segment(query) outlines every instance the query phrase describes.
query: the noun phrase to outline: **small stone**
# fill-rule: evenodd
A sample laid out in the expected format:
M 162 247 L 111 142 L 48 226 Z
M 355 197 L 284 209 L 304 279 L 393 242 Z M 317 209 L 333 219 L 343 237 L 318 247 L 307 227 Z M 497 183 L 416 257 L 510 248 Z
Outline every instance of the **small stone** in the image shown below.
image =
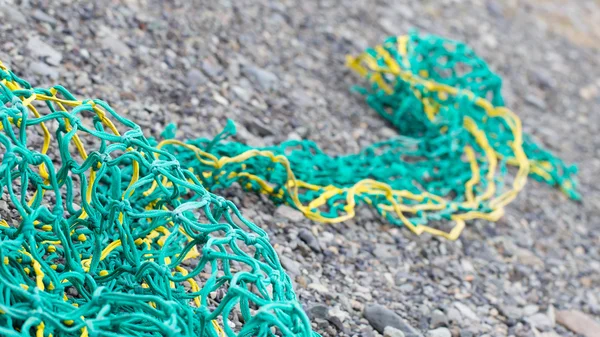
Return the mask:
M 16 7 L 5 5 L 2 9 L 4 15 L 3 16 L 3 20 L 11 21 L 18 24 L 24 24 L 28 23 L 26 18 Z
M 35 9 L 32 14 L 33 18 L 39 21 L 48 23 L 52 25 L 56 25 L 57 23 L 57 21 L 51 16 L 45 13 L 39 9 Z
M 453 306 L 460 311 L 462 317 L 469 319 L 473 321 L 479 321 L 479 317 L 477 315 L 474 311 L 464 304 L 459 302 L 455 302 L 454 301 Z
M 434 329 L 448 325 L 448 318 L 441 310 L 437 309 L 432 312 L 431 316 L 430 327 Z
M 350 318 L 350 314 L 349 313 L 345 311 L 340 309 L 339 306 L 337 306 L 329 310 L 328 314 L 330 318 L 333 317 L 334 317 L 338 318 L 340 322 L 343 322 L 349 319 Z
M 306 229 L 302 229 L 299 233 L 298 235 L 301 240 L 306 243 L 306 245 L 310 247 L 313 251 L 318 252 L 322 251 L 321 250 L 319 243 L 315 236 L 312 233 L 312 232 Z
M 56 66 L 59 65 L 62 59 L 62 53 L 53 48 L 52 46 L 43 41 L 38 37 L 33 37 L 28 40 L 27 44 L 27 48 L 34 56 L 43 58 L 48 64 Z
M 547 331 L 553 328 L 553 326 L 552 322 L 548 316 L 542 313 L 537 313 L 531 316 L 530 316 L 525 319 L 532 327 L 534 327 L 539 330 L 543 331 Z
M 373 254 L 377 257 L 381 259 L 386 259 L 395 257 L 400 255 L 399 254 L 398 249 L 397 250 L 396 246 L 385 244 L 377 244 L 374 250 L 373 249 Z
M 47 76 L 52 79 L 57 79 L 59 76 L 59 72 L 57 68 L 51 66 L 44 63 L 35 61 L 30 64 L 29 69 L 38 75 Z
M 450 322 L 455 322 L 453 323 L 460 324 L 462 321 L 462 316 L 460 312 L 456 308 L 452 307 L 448 309 L 447 314 L 447 318 L 448 318 Z
M 242 71 L 246 77 L 261 89 L 266 91 L 270 90 L 275 89 L 279 80 L 276 75 L 268 71 L 253 65 L 245 65 L 242 67 Z
M 328 315 L 329 309 L 328 307 L 323 305 L 318 304 L 313 306 L 308 310 L 308 315 L 312 318 L 316 318 L 327 319 Z
M 229 105 L 229 101 L 221 95 L 216 92 L 214 92 L 213 95 L 213 99 L 218 103 L 224 106 L 228 106 Z
M 542 110 L 546 109 L 546 105 L 545 101 L 541 98 L 537 96 L 532 94 L 528 94 L 525 98 L 526 103 L 527 103 L 537 108 Z
M 384 337 L 405 337 L 405 334 L 400 330 L 391 326 L 386 326 L 383 333 Z
M 213 80 L 217 79 L 219 75 L 223 72 L 223 68 L 218 64 L 213 63 L 215 62 L 206 61 L 206 60 L 202 62 L 202 71 Z
M 518 248 L 515 253 L 516 253 L 517 261 L 522 264 L 534 267 L 540 267 L 538 268 L 544 267 L 544 262 L 537 256 L 532 252 L 526 249 L 520 248 Z
M 281 263 L 285 270 L 292 276 L 296 276 L 301 274 L 301 264 L 296 261 L 284 255 L 281 255 L 280 258 Z
M 592 84 L 581 88 L 579 91 L 580 96 L 584 99 L 589 101 L 590 100 L 597 96 L 599 93 L 598 87 L 594 84 Z
M 285 218 L 293 222 L 298 222 L 304 219 L 305 218 L 303 213 L 287 205 L 280 205 L 277 209 L 275 213 L 276 216 L 279 216 Z
M 539 307 L 537 305 L 529 304 L 531 305 L 526 305 L 523 309 L 523 315 L 526 316 L 531 316 L 539 311 Z
M 325 286 L 319 283 L 312 283 L 308 285 L 309 290 L 310 289 L 312 289 L 318 292 L 318 293 L 325 294 L 329 292 L 329 289 Z
M 564 311 L 556 311 L 556 321 L 563 326 L 576 333 L 584 336 L 585 337 L 596 337 L 600 336 L 600 323 L 595 320 L 582 312 L 574 310 L 568 310 Z
M 104 49 L 108 49 L 113 53 L 125 57 L 129 57 L 131 53 L 129 46 L 122 41 L 122 38 L 114 34 L 110 34 L 101 39 L 101 44 Z
M 499 307 L 501 314 L 508 318 L 516 320 L 521 318 L 522 316 L 523 318 L 524 313 L 522 309 L 516 306 L 508 305 L 503 305 Z M 531 314 L 534 314 L 537 312 L 537 309 L 536 311 Z
M 190 87 L 194 89 L 196 88 L 200 85 L 205 83 L 207 79 L 201 71 L 197 69 L 192 69 L 188 72 L 187 77 L 187 82 Z
M 420 337 L 423 335 L 398 315 L 384 306 L 377 304 L 372 304 L 365 307 L 364 315 L 367 320 L 379 333 L 384 333 L 385 327 L 391 326 L 400 330 L 404 333 L 406 337 Z
M 232 86 L 231 90 L 235 95 L 237 97 L 243 101 L 245 102 L 249 102 L 250 101 L 252 97 L 252 93 L 249 91 L 241 87 L 237 86 Z
M 486 7 L 489 13 L 494 16 L 497 17 L 502 17 L 503 15 L 503 10 L 500 4 L 496 1 L 492 0 L 488 0 L 487 2 L 486 0 Z
M 428 331 L 427 336 L 428 337 L 452 337 L 450 330 L 444 327 L 440 328 L 436 328 L 438 329 Z

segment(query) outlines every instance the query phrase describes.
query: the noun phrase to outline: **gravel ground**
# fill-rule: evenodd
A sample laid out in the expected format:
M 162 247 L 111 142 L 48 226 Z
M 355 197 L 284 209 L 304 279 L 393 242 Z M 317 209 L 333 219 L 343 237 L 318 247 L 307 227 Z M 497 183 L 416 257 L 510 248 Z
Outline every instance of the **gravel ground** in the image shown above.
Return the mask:
M 395 133 L 358 97 L 349 93 L 348 87 L 362 81 L 344 67 L 345 54 L 355 54 L 393 34 L 402 34 L 412 27 L 467 42 L 505 79 L 504 92 L 508 105 L 522 117 L 526 130 L 567 161 L 579 163 L 582 203 L 568 201 L 560 192 L 532 180 L 498 223 L 472 222 L 455 243 L 425 235 L 417 237 L 407 230 L 386 225 L 368 209 L 361 209 L 355 220 L 336 225 L 323 225 L 298 217 L 297 211 L 284 206 L 278 208 L 265 198 L 233 189 L 223 193 L 241 207 L 245 216 L 268 229 L 317 332 L 325 336 L 376 336 L 384 333 L 388 336 L 578 336 L 564 326 L 592 327 L 600 321 L 600 191 L 595 179 L 600 170 L 600 52 L 600 2 L 593 0 L 493 0 L 395 1 L 391 0 L 313 1 L 100 1 L 95 4 L 78 4 L 70 0 L 0 2 L 0 60 L 38 87 L 60 83 L 81 97 L 99 97 L 142 126 L 148 135 L 158 136 L 167 123 L 178 123 L 178 138 L 214 136 L 230 118 L 238 122 L 238 139 L 254 145 L 270 144 L 290 138 L 312 138 L 330 154 L 351 152 Z M 593 320 L 584 324 L 577 315 L 573 325 L 563 310 L 582 312 Z M 597 332 L 579 330 L 582 336 L 600 336 Z

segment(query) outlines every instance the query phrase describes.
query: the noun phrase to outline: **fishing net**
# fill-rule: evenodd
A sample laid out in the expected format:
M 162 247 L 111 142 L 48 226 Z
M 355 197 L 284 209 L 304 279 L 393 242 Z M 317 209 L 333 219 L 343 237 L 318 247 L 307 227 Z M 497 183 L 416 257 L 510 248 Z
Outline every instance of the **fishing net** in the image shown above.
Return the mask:
M 8 207 L 0 207 L 0 334 L 7 336 L 248 336 L 317 336 L 297 301 L 290 282 L 264 230 L 242 217 L 235 204 L 210 192 L 238 184 L 246 189 L 270 195 L 274 201 L 291 204 L 313 220 L 332 223 L 353 218 L 357 205 L 369 204 L 391 223 L 404 225 L 417 233 L 428 232 L 455 240 L 470 218 L 496 220 L 523 187 L 528 175 L 558 187 L 575 200 L 574 167 L 567 165 L 523 135 L 519 118 L 502 104 L 500 79 L 466 45 L 437 37 L 412 35 L 387 39 L 384 44 L 348 60 L 349 66 L 372 83 L 372 87 L 355 89 L 366 97 L 367 103 L 397 129 L 400 136 L 374 144 L 357 154 L 330 157 L 309 140 L 291 141 L 265 148 L 254 148 L 230 140 L 236 129 L 231 121 L 215 139 L 175 140 L 173 125 L 165 130 L 163 142 L 145 138 L 139 126 L 121 116 L 101 100 L 78 100 L 63 87 L 34 88 L 0 64 L 0 201 Z M 443 226 L 451 221 L 455 225 L 447 231 Z
M 424 37 L 414 33 L 406 36 L 388 38 L 384 43 L 355 58 L 349 57 L 348 66 L 372 82 L 371 89 L 357 88 L 366 98 L 366 102 L 398 131 L 399 136 L 372 145 L 355 154 L 332 157 L 326 154 L 311 140 L 287 141 L 275 146 L 256 148 L 226 139 L 235 134 L 234 124 L 230 121 L 222 133 L 213 139 L 199 139 L 182 142 L 171 139 L 161 142 L 159 146 L 174 154 L 182 165 L 195 173 L 204 186 L 212 190 L 224 188 L 236 183 L 250 190 L 268 194 L 277 202 L 285 202 L 297 208 L 313 220 L 331 223 L 344 221 L 353 217 L 359 204 L 371 205 L 390 223 L 404 225 L 418 234 L 426 232 L 456 240 L 465 226 L 465 221 L 478 218 L 495 221 L 503 214 L 505 206 L 513 200 L 525 184 L 528 174 L 534 178 L 559 187 L 571 198 L 578 199 L 574 179 L 576 167 L 567 165 L 523 134 L 520 120 L 513 112 L 505 108 L 501 93 L 501 79 L 465 44 L 430 35 Z M 175 132 L 172 126 L 164 136 L 172 139 Z M 446 230 L 449 221 L 455 224 Z M 517 167 L 511 172 L 508 165 Z
M 64 87 L 56 86 L 49 89 L 33 88 L 0 64 L 0 189 L 3 201 L 17 213 L 10 218 L 5 213 L 0 219 L 0 336 L 223 336 L 318 336 L 311 331 L 310 323 L 297 301 L 289 278 L 282 268 L 275 251 L 263 229 L 243 218 L 233 203 L 207 191 L 192 173 L 181 168 L 179 162 L 168 152 L 153 147 L 138 125 L 120 116 L 101 100 L 78 101 Z M 128 175 L 120 174 L 127 168 Z

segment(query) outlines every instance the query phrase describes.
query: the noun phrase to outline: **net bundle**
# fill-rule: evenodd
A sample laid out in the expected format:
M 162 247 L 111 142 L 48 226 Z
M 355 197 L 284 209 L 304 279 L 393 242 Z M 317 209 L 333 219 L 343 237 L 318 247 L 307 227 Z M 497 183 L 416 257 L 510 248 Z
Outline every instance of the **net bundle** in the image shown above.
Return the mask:
M 290 279 L 283 269 L 265 231 L 243 217 L 233 203 L 209 192 L 191 172 L 182 168 L 174 156 L 151 145 L 138 125 L 122 117 L 101 100 L 79 101 L 63 87 L 34 88 L 0 64 L 0 197 L 14 213 L 0 212 L 0 336 L 215 336 L 319 336 L 311 331 L 310 323 L 296 299 Z
M 465 221 L 473 219 L 497 220 L 504 213 L 504 207 L 513 200 L 524 186 L 528 176 L 560 188 L 572 199 L 579 199 L 575 186 L 576 167 L 567 165 L 522 132 L 521 122 L 517 115 L 505 107 L 501 92 L 501 79 L 465 44 L 431 35 L 423 36 L 413 33 L 406 36 L 388 38 L 384 43 L 355 58 L 349 57 L 347 65 L 372 83 L 371 89 L 357 88 L 366 98 L 366 102 L 398 131 L 399 136 L 371 145 L 357 154 L 329 156 L 310 140 L 293 140 L 265 148 L 253 148 L 242 143 L 224 140 L 236 133 L 232 122 L 214 139 L 199 139 L 182 142 L 169 138 L 158 145 L 174 153 L 183 166 L 192 170 L 207 188 L 215 190 L 237 183 L 250 190 L 270 195 L 277 202 L 285 202 L 295 207 L 314 220 L 331 223 L 344 221 L 354 216 L 356 207 L 362 204 L 371 205 L 390 223 L 406 226 L 418 235 L 425 232 L 456 240 L 465 226 Z M 170 138 L 175 130 L 171 129 L 165 135 Z M 448 222 L 455 224 L 448 229 Z

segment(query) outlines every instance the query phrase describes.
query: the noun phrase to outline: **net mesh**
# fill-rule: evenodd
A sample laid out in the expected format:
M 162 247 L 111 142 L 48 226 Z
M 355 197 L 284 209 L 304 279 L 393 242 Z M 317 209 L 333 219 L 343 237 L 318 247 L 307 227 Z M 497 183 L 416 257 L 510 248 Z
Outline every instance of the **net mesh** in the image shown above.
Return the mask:
M 208 192 L 191 172 L 183 169 L 174 156 L 151 145 L 138 125 L 120 116 L 101 100 L 78 101 L 64 87 L 34 88 L 0 65 L 0 122 L 0 190 L 19 215 L 16 219 L 0 219 L 0 335 L 5 336 L 235 336 L 313 336 L 309 322 L 296 299 L 289 277 L 284 271 L 264 230 L 244 218 L 232 202 Z M 43 144 L 31 140 L 35 133 L 43 135 Z
M 0 215 L 0 334 L 8 336 L 275 336 L 315 336 L 265 231 L 243 217 L 233 203 L 210 192 L 238 183 L 246 189 L 270 195 L 275 201 L 291 204 L 313 220 L 332 223 L 350 219 L 360 203 L 370 205 L 391 223 L 405 225 L 417 234 L 425 232 L 455 240 L 470 219 L 496 220 L 524 186 L 528 175 L 559 187 L 573 199 L 578 199 L 574 179 L 576 171 L 523 135 L 519 118 L 503 105 L 500 79 L 467 45 L 433 36 L 410 35 L 389 38 L 381 45 L 347 61 L 349 66 L 372 83 L 370 88 L 357 88 L 369 105 L 397 129 L 400 136 L 371 145 L 357 154 L 330 157 L 309 140 L 291 141 L 265 148 L 254 148 L 230 140 L 236 129 L 231 121 L 215 139 L 175 140 L 173 126 L 168 127 L 161 142 L 146 138 L 138 125 L 120 115 L 99 99 L 79 101 L 63 87 L 35 88 L 0 64 L 0 195 L 14 213 Z M 448 231 L 433 224 L 455 223 Z

